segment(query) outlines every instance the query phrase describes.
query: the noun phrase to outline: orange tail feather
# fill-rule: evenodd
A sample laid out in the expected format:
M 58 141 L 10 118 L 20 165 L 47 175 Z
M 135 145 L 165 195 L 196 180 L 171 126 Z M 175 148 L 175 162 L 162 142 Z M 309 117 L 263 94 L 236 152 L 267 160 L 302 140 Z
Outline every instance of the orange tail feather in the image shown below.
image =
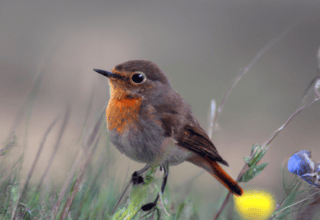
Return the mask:
M 212 168 L 212 172 L 210 172 L 211 174 L 231 192 L 235 195 L 237 196 L 241 196 L 243 193 L 243 189 L 239 186 L 237 182 L 230 177 L 222 168 L 216 161 L 211 161 L 208 159 L 205 160 L 208 162 L 209 162 Z
M 228 175 L 216 161 L 211 161 L 209 158 L 205 157 L 196 156 L 196 157 L 189 158 L 188 161 L 193 163 L 205 169 L 221 183 L 232 193 L 237 196 L 241 196 L 243 194 L 243 190 L 233 178 Z

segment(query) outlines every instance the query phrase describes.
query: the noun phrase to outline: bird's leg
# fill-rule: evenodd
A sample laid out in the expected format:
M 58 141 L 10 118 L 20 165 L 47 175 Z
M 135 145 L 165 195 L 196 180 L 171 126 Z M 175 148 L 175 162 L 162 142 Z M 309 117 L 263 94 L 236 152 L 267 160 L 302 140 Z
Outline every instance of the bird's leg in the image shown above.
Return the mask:
M 169 167 L 167 164 L 164 168 L 163 166 L 164 172 L 164 176 L 161 188 L 161 193 L 163 193 L 166 185 L 167 183 L 168 176 L 169 172 Z
M 169 171 L 169 166 L 168 165 L 161 167 L 160 165 L 160 169 L 164 168 L 164 177 L 162 182 L 161 189 L 160 193 L 162 194 L 163 193 L 167 182 Z M 155 207 L 159 198 L 159 193 L 158 193 L 156 198 L 153 203 L 148 203 L 142 206 L 141 208 L 143 211 L 147 211 L 150 210 Z
M 135 185 L 140 183 L 143 182 L 144 182 L 142 176 L 140 175 L 150 168 L 150 164 L 149 166 L 148 164 L 140 170 L 136 171 L 132 174 L 132 178 L 131 178 L 130 182 L 128 182 L 125 188 L 117 202 L 112 211 L 112 215 L 113 214 L 119 204 L 124 196 L 129 187 L 131 183 Z

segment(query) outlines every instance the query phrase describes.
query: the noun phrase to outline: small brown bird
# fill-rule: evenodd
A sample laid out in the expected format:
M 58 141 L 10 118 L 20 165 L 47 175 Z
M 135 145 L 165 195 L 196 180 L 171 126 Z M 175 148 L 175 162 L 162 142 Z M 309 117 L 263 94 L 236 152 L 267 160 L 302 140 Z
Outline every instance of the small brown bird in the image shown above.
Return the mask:
M 206 170 L 226 187 L 229 191 L 238 196 L 242 195 L 243 191 L 239 185 L 222 169 L 218 163 L 228 166 L 228 163 L 222 158 L 204 130 L 201 127 L 191 111 L 191 107 L 184 100 L 171 86 L 167 77 L 158 66 L 150 61 L 140 60 L 133 60 L 117 65 L 111 72 L 107 71 L 94 69 L 97 72 L 109 78 L 111 89 L 111 97 L 106 110 L 107 122 L 107 128 L 113 145 L 122 153 L 133 160 L 148 164 L 145 168 L 134 173 L 132 179 L 133 183 L 137 183 L 144 182 L 140 174 L 148 169 L 152 165 L 159 165 L 165 170 L 165 176 L 161 189 L 162 193 L 166 184 L 168 173 L 168 166 L 180 164 L 184 161 L 188 161 Z M 149 210 L 155 206 L 159 196 L 154 202 L 141 207 L 144 210 Z

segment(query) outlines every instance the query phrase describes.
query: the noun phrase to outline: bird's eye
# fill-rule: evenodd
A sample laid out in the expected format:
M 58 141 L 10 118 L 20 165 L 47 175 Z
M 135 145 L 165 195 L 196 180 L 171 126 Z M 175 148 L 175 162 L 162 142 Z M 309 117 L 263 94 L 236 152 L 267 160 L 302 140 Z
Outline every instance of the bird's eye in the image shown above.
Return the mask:
M 146 79 L 146 77 L 144 73 L 142 72 L 136 72 L 132 75 L 131 79 L 133 83 L 138 84 L 143 83 Z

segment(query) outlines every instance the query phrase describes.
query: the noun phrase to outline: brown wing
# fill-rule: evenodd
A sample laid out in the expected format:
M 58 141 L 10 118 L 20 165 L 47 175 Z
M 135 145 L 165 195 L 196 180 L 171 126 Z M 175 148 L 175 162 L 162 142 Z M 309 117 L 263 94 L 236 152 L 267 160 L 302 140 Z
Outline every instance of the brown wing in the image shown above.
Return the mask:
M 186 124 L 177 136 L 176 140 L 178 145 L 194 152 L 198 154 L 203 157 L 207 156 L 210 160 L 219 162 L 227 166 L 228 166 L 228 163 L 224 160 L 222 158 L 219 154 L 215 147 L 203 129 L 197 124 L 193 126 L 189 124 Z
M 222 158 L 208 136 L 195 119 L 189 114 L 188 120 L 184 119 L 177 120 L 178 117 L 182 116 L 177 114 L 173 114 L 165 113 L 161 119 L 162 127 L 164 130 L 164 136 L 169 137 L 173 137 L 177 145 L 185 148 L 189 150 L 194 152 L 203 157 L 207 156 L 210 160 L 219 162 L 227 166 L 229 164 L 224 160 Z M 184 121 L 191 122 L 186 124 L 180 121 L 186 122 Z
M 169 88 L 166 93 L 162 94 L 161 99 L 157 99 L 157 105 L 154 105 L 161 123 L 164 130 L 164 137 L 173 137 L 177 145 L 185 148 L 196 153 L 200 156 L 204 157 L 208 157 L 211 161 L 216 161 L 228 166 L 228 163 L 224 160 L 222 158 L 209 138 L 205 131 L 201 128 L 199 124 L 192 114 L 191 109 L 189 105 L 185 103 L 181 96 L 176 92 L 170 88 Z

